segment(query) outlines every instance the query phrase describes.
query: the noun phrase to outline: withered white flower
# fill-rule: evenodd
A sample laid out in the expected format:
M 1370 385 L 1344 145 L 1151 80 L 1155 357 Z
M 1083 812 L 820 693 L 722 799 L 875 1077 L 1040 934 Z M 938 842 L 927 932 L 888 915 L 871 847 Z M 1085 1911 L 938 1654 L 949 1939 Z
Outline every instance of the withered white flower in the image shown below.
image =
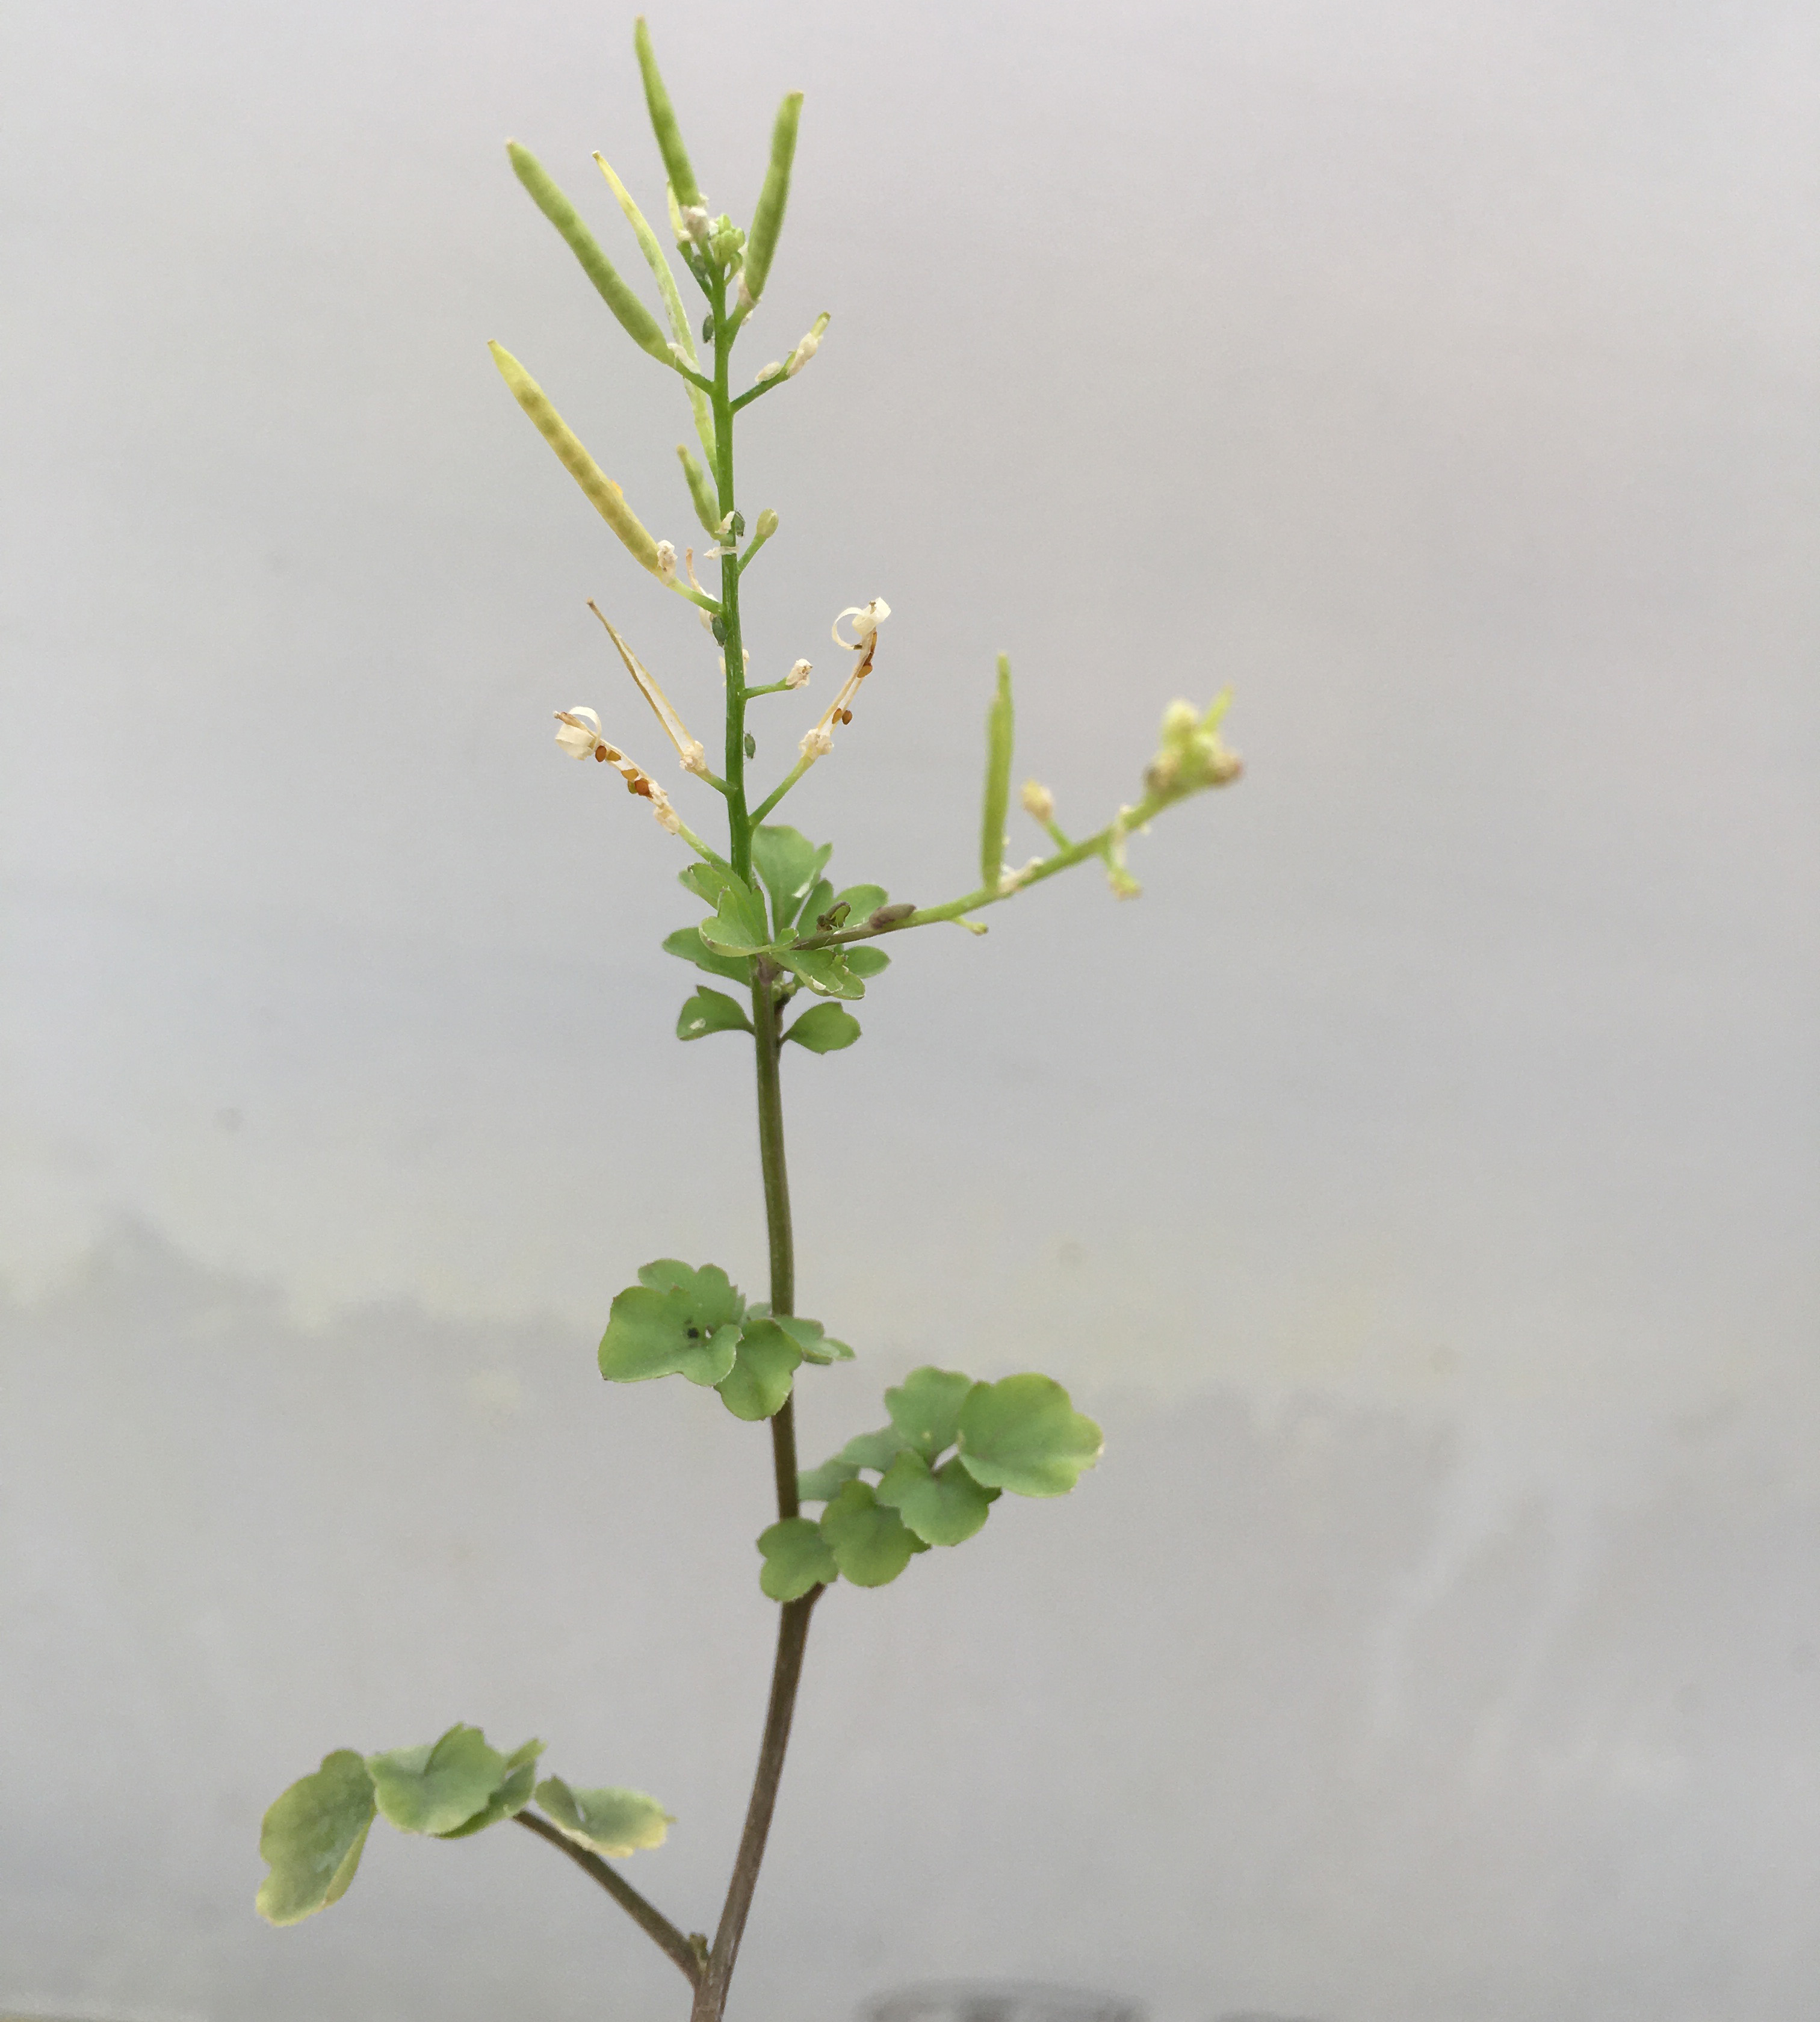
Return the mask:
M 583 761 L 593 755 L 597 746 L 604 744 L 598 715 L 590 708 L 578 705 L 571 710 L 556 712 L 556 719 L 561 726 L 555 737 L 560 746 L 570 755 Z
M 786 685 L 793 689 L 799 688 L 806 684 L 812 672 L 812 663 L 806 659 L 799 659 L 792 666 L 784 678 Z
M 882 598 L 873 598 L 864 607 L 848 607 L 836 617 L 830 632 L 835 643 L 849 651 L 857 651 L 864 648 L 879 626 L 890 615 L 890 608 Z M 842 622 L 850 617 L 854 620 L 855 637 L 850 641 L 842 637 L 839 628 Z
M 808 732 L 800 741 L 799 749 L 803 757 L 813 761 L 827 754 L 832 750 L 832 729 L 824 722 Z
M 705 198 L 700 204 L 680 206 L 678 214 L 682 225 L 690 238 L 699 244 L 708 237 L 711 221 L 709 210 Z
M 667 540 L 660 540 L 656 544 L 656 554 L 660 574 L 667 579 L 674 578 L 677 565 L 677 552 L 673 544 Z

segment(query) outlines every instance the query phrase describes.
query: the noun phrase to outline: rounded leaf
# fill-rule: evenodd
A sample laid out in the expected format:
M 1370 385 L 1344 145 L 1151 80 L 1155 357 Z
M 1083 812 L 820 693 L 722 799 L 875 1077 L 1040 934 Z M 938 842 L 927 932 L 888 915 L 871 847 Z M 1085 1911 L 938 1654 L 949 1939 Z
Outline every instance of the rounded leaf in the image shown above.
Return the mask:
M 850 1047 L 861 1036 L 861 1028 L 857 1019 L 836 1003 L 824 1002 L 800 1015 L 783 1035 L 819 1055 Z
M 842 1575 L 855 1585 L 864 1587 L 882 1586 L 899 1576 L 919 1545 L 894 1510 L 879 1506 L 872 1486 L 856 1480 L 843 1485 L 828 1504 L 820 1523 L 820 1531 Z
M 751 841 L 753 865 L 772 900 L 773 919 L 779 937 L 793 925 L 802 911 L 805 899 L 816 886 L 832 849 L 832 845 L 815 845 L 792 827 L 764 825 L 755 830 Z
M 893 1425 L 904 1442 L 930 1462 L 956 1441 L 963 1407 L 975 1385 L 974 1379 L 961 1373 L 925 1366 L 912 1371 L 902 1385 L 886 1389 L 884 1399 Z
M 745 1304 L 722 1270 L 711 1265 L 696 1270 L 675 1260 L 661 1260 L 641 1268 L 641 1285 L 627 1288 L 616 1297 L 598 1353 L 600 1371 L 607 1381 L 638 1381 L 678 1373 L 700 1385 L 718 1384 L 733 1366 Z
M 1052 1379 L 1033 1372 L 974 1387 L 961 1410 L 958 1440 L 959 1455 L 967 1470 L 980 1484 L 1032 1497 L 1052 1497 L 1071 1491 L 1082 1471 L 1095 1464 L 1104 1447 L 1099 1425 L 1073 1409 L 1066 1390 Z
M 795 1371 L 803 1359 L 800 1348 L 776 1321 L 768 1319 L 747 1321 L 740 1334 L 734 1364 L 715 1385 L 730 1413 L 743 1420 L 755 1422 L 772 1417 L 790 1396 Z
M 765 1560 L 760 1575 L 761 1589 L 768 1597 L 780 1602 L 795 1601 L 818 1586 L 829 1584 L 837 1578 L 839 1570 L 831 1552 L 815 1520 L 799 1516 L 776 1523 L 761 1534 L 756 1543 Z
M 856 1465 L 837 1458 L 829 1459 L 814 1469 L 799 1471 L 798 1491 L 799 1502 L 826 1501 L 833 1496 L 844 1484 L 856 1478 L 858 1470 Z
M 568 1838 L 603 1856 L 618 1859 L 663 1844 L 673 1818 L 653 1797 L 636 1790 L 611 1787 L 574 1790 L 560 1778 L 551 1776 L 536 1784 L 535 1801 Z
M 974 1536 L 983 1527 L 999 1491 L 981 1487 L 956 1457 L 933 1473 L 919 1454 L 908 1452 L 899 1456 L 878 1485 L 875 1495 L 880 1505 L 895 1509 L 908 1527 L 926 1544 L 951 1547 Z
M 893 1425 L 874 1432 L 855 1436 L 845 1444 L 838 1457 L 841 1462 L 861 1469 L 869 1469 L 882 1473 L 889 1468 L 899 1453 L 905 1450 L 907 1443 Z
M 678 1038 L 687 1042 L 717 1031 L 753 1031 L 747 1014 L 738 1002 L 722 992 L 703 986 L 685 1001 L 678 1016 L 675 1034 Z
M 393 1750 L 367 1759 L 378 1811 L 402 1831 L 438 1836 L 450 1834 L 485 1809 L 508 1774 L 507 1757 L 487 1743 L 481 1729 L 458 1723 L 433 1743 Z
M 265 1812 L 258 1851 L 271 1869 L 257 1893 L 256 1907 L 261 1917 L 278 1927 L 294 1924 L 341 1898 L 353 1878 L 375 1810 L 374 1783 L 364 1760 L 356 1751 L 343 1750 L 324 1756 L 318 1770 L 290 1786 Z
M 531 1801 L 536 1776 L 536 1765 L 546 1744 L 534 1739 L 506 1758 L 503 1778 L 482 1809 L 462 1825 L 437 1836 L 451 1839 L 470 1835 L 516 1815 Z

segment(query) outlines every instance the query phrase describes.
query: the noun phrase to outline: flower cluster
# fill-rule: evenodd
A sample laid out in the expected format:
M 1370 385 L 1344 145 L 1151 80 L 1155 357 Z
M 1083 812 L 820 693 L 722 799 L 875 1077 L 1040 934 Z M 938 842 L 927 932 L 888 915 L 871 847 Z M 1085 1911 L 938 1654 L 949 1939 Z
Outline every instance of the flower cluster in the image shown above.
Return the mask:
M 1160 748 L 1144 775 L 1148 792 L 1159 798 L 1171 799 L 1203 789 L 1225 786 L 1240 776 L 1243 761 L 1223 746 L 1217 730 L 1230 702 L 1230 692 L 1218 696 L 1204 715 L 1187 701 L 1178 700 L 1169 706 L 1161 721 Z

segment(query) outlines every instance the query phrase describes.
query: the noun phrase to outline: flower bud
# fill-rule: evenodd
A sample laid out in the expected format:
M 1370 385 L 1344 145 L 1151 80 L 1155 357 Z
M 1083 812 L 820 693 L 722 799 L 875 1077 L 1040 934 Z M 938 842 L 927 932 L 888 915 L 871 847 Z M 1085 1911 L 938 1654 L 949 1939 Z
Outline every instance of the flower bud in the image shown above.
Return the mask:
M 1039 822 L 1047 824 L 1054 819 L 1054 801 L 1051 790 L 1033 779 L 1026 782 L 1021 790 L 1021 803 L 1025 812 Z
M 831 319 L 830 313 L 825 312 L 818 316 L 810 330 L 799 342 L 783 367 L 787 376 L 794 376 L 816 353 Z
M 777 513 L 773 509 L 765 509 L 759 514 L 755 530 L 755 538 L 760 541 L 769 540 L 777 531 L 780 522 Z

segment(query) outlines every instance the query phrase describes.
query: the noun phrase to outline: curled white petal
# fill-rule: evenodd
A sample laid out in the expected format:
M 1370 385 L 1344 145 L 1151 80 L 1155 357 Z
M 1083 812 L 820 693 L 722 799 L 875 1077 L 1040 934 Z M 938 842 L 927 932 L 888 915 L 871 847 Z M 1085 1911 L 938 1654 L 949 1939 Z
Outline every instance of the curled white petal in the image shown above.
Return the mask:
M 801 688 L 807 684 L 812 671 L 812 663 L 806 659 L 799 659 L 793 665 L 784 678 L 786 685 L 793 689 Z
M 593 710 L 580 705 L 570 710 L 555 714 L 560 726 L 555 739 L 562 750 L 577 759 L 587 759 L 603 741 L 598 716 Z
M 890 615 L 890 608 L 883 599 L 875 598 L 863 607 L 850 607 L 840 611 L 830 630 L 835 643 L 850 651 L 861 651 L 879 627 Z M 854 620 L 854 637 L 851 641 L 842 637 L 839 628 L 842 622 L 850 617 Z

